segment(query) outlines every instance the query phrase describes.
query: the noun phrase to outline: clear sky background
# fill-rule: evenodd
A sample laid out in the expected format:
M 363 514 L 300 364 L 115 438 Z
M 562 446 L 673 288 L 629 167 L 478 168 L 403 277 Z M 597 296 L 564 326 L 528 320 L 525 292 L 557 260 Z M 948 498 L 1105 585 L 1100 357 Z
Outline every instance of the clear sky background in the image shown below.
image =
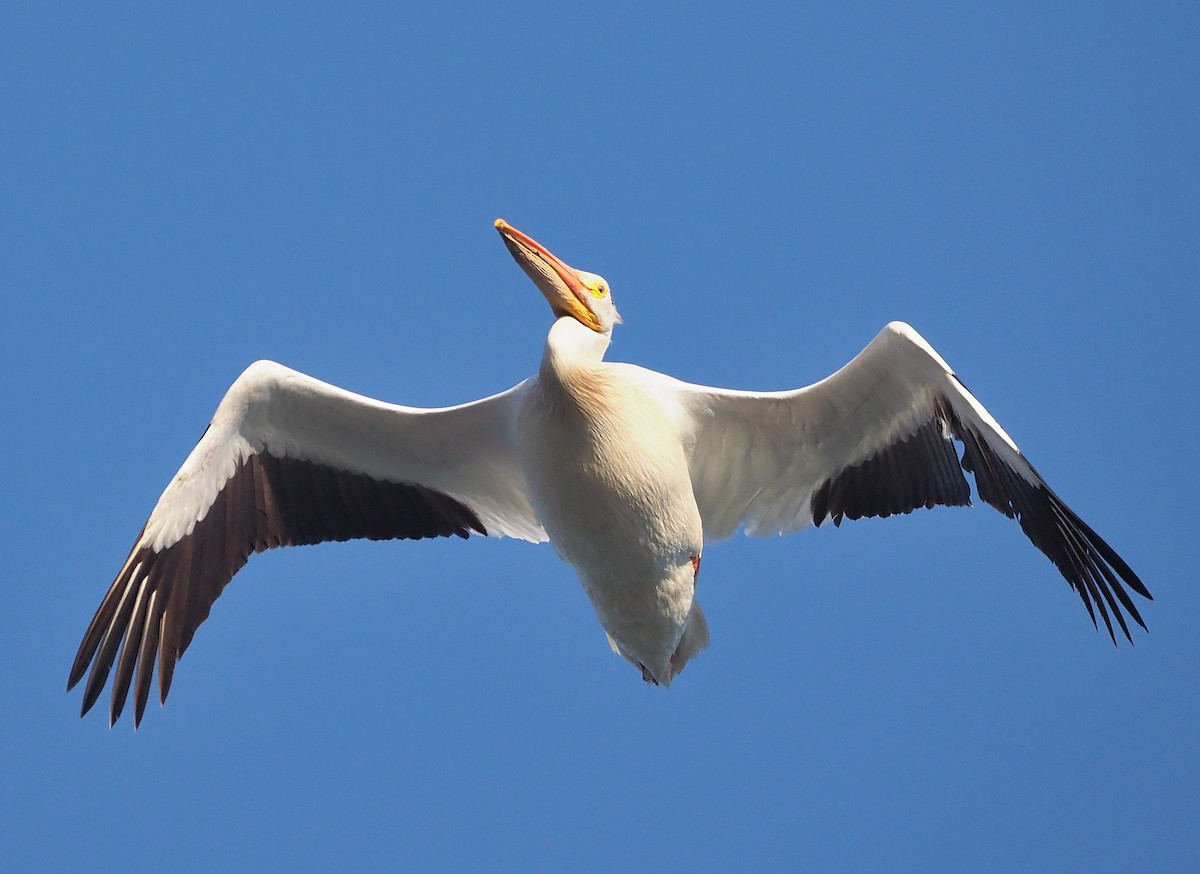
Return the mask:
M 1200 8 L 1195 3 L 887 5 L 593 4 L 573 9 L 536 2 L 479 5 L 211 4 L 6 9 L 0 16 L 0 383 L 3 389 L 3 611 L 0 615 L 0 837 L 13 869 L 289 869 L 730 870 L 735 869 L 1200 871 L 1200 602 L 1196 582 L 1197 289 L 1200 284 Z M 574 264 L 606 275 L 625 319 L 609 354 L 696 382 L 750 389 L 785 389 L 820 379 L 857 353 L 889 319 L 909 320 L 952 364 L 1063 497 L 1125 556 L 1156 595 L 1131 648 L 1094 631 L 1077 597 L 1012 523 L 984 505 L 709 546 L 700 587 L 714 642 L 669 691 L 648 687 L 609 647 L 573 574 L 548 547 L 505 541 L 337 544 L 258 555 L 229 587 L 179 667 L 168 707 L 108 731 L 102 706 L 82 722 L 64 680 L 81 633 L 159 493 L 201 433 L 226 387 L 250 361 L 268 357 L 358 392 L 412 405 L 448 405 L 505 389 L 535 369 L 551 314 L 490 226 L 501 215 Z

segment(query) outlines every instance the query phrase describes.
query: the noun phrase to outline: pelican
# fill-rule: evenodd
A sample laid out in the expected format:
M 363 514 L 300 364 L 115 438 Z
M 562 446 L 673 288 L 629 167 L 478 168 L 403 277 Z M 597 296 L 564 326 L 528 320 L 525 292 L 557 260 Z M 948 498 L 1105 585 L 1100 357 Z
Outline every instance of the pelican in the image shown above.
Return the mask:
M 1125 586 L 1149 600 L 1152 596 L 1123 559 L 1052 491 L 1011 439 L 927 342 L 907 324 L 892 321 L 849 364 L 812 386 L 784 392 L 746 392 L 694 385 L 630 364 L 604 361 L 619 314 L 603 277 L 572 268 L 531 237 L 499 219 L 494 225 L 514 259 L 546 298 L 554 314 L 537 374 L 508 390 L 471 403 L 434 410 L 399 406 L 357 395 L 270 361 L 254 362 L 228 389 L 203 436 L 161 495 L 83 637 L 69 675 L 68 691 L 88 673 L 80 715 L 90 711 L 113 673 L 109 726 L 117 721 L 133 689 L 135 729 L 143 717 L 157 660 L 159 701 L 165 704 L 176 664 L 223 589 L 253 553 L 276 547 L 353 539 L 409 539 L 477 534 L 548 542 L 576 572 L 614 651 L 636 666 L 645 682 L 666 686 L 709 641 L 707 623 L 694 594 L 704 546 L 742 529 L 751 534 L 787 533 L 807 525 L 912 512 L 917 507 L 969 505 L 972 492 L 963 471 L 973 474 L 979 498 L 1015 520 L 1078 594 L 1097 629 L 1097 612 L 1115 645 L 1114 621 L 1131 642 L 1125 614 L 1146 628 Z

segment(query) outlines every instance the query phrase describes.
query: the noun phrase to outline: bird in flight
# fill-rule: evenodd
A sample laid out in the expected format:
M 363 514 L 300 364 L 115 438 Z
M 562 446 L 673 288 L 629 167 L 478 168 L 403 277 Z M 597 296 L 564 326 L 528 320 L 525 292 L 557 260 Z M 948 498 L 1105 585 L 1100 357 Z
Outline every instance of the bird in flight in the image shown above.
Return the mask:
M 166 701 L 176 664 L 221 592 L 253 553 L 276 547 L 355 539 L 410 539 L 478 534 L 547 542 L 574 568 L 614 651 L 635 665 L 645 681 L 666 686 L 709 641 L 707 623 L 695 596 L 704 545 L 744 529 L 751 534 L 783 533 L 824 522 L 908 513 L 918 507 L 969 505 L 971 493 L 964 471 L 973 474 L 978 497 L 1017 522 L 1079 595 L 1095 626 L 1098 613 L 1115 644 L 1114 622 L 1129 639 L 1128 617 L 1146 627 L 1125 586 L 1149 600 L 1149 591 L 1121 557 L 1052 491 L 1011 439 L 927 342 L 908 325 L 892 321 L 849 363 L 821 382 L 788 392 L 749 392 L 693 385 L 635 365 L 603 360 L 619 315 L 603 277 L 574 269 L 526 234 L 499 219 L 494 225 L 514 259 L 546 298 L 555 316 L 537 373 L 505 392 L 455 407 L 424 409 L 389 404 L 343 390 L 270 361 L 254 362 L 229 388 L 201 439 L 161 495 L 83 637 L 69 675 L 69 690 L 86 676 L 81 713 L 91 710 L 112 674 L 109 720 L 114 725 L 133 690 L 135 728 L 144 715 L 156 662 L 160 703 Z

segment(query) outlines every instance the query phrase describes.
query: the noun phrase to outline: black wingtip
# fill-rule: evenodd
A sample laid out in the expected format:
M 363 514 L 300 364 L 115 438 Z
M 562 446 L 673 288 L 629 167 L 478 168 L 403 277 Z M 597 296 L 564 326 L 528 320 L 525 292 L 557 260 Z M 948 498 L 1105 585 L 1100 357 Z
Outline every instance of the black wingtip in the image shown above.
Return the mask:
M 1153 600 L 1144 584 L 1115 550 L 1062 501 L 1030 465 L 1033 478 L 1020 474 L 997 453 L 981 435 L 949 410 L 948 421 L 952 432 L 964 445 L 962 467 L 974 475 L 977 490 L 983 500 L 1011 518 L 1016 518 L 1027 537 L 1056 567 L 1082 600 L 1094 627 L 1098 630 L 1097 609 L 1114 645 L 1118 645 L 1112 619 L 1116 619 L 1126 639 L 1132 644 L 1132 636 L 1125 615 L 1132 617 L 1142 628 L 1146 626 L 1125 586 L 1149 600 Z
M 95 704 L 99 697 L 102 691 L 108 675 L 108 670 L 101 672 L 94 671 L 85 688 L 80 714 L 81 718 L 87 714 Z

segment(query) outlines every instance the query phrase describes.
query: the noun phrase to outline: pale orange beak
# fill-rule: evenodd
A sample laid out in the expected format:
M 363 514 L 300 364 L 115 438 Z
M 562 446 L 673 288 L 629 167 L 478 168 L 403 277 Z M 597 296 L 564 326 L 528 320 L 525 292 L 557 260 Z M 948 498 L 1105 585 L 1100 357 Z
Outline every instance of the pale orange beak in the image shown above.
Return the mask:
M 514 258 L 546 298 L 556 316 L 571 316 L 594 331 L 602 332 L 600 324 L 590 307 L 586 288 L 576 271 L 531 237 L 508 224 L 502 219 L 497 219 L 494 225 Z

